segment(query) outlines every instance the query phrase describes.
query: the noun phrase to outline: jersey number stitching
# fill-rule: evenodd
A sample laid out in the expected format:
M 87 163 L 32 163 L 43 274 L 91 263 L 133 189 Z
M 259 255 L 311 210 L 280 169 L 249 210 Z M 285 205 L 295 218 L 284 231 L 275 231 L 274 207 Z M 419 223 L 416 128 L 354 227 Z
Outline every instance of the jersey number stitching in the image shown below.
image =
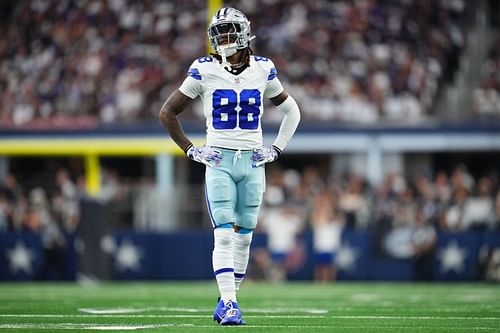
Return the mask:
M 214 129 L 222 130 L 225 129 L 235 129 L 238 124 L 240 129 L 250 130 L 254 130 L 258 128 L 261 102 L 261 95 L 259 89 L 245 89 L 240 92 L 239 96 L 235 90 L 229 89 L 218 89 L 214 91 L 212 101 L 213 105 L 212 116 L 212 122 Z

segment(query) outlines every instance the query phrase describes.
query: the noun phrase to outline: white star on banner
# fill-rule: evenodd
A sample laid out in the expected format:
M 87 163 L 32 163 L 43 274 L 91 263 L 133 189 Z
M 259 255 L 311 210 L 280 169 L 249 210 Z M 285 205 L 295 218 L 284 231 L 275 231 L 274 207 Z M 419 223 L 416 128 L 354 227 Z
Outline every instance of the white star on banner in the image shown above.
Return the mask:
M 440 270 L 443 274 L 449 271 L 454 271 L 457 273 L 462 273 L 465 267 L 465 259 L 467 256 L 467 249 L 459 247 L 457 241 L 452 241 L 447 244 L 446 247 L 439 249 L 438 257 L 441 262 Z
M 140 260 L 142 256 L 142 250 L 138 247 L 134 245 L 134 243 L 128 240 L 123 240 L 121 244 L 116 247 L 115 256 L 115 263 L 118 269 L 121 271 L 129 270 L 134 271 L 140 271 L 141 267 L 140 266 Z
M 339 269 L 348 272 L 353 271 L 356 266 L 356 260 L 359 255 L 358 250 L 347 243 L 341 244 L 341 246 L 337 254 L 336 260 L 336 264 Z
M 26 247 L 22 241 L 17 241 L 14 248 L 6 250 L 6 255 L 10 263 L 9 266 L 10 270 L 14 275 L 18 272 L 23 271 L 27 274 L 31 274 L 33 269 L 33 261 L 35 257 L 33 253 L 30 249 Z

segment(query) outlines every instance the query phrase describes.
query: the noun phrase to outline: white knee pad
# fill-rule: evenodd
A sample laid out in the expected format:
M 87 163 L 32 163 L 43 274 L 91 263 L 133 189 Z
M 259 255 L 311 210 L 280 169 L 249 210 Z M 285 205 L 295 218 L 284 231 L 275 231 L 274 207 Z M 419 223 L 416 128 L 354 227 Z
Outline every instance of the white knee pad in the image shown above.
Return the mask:
M 234 245 L 235 247 L 242 248 L 248 248 L 250 245 L 252 240 L 253 232 L 249 233 L 243 234 L 238 233 L 234 233 L 233 237 Z
M 233 239 L 232 237 L 234 232 L 232 228 L 216 228 L 214 231 L 214 249 L 231 249 L 233 244 Z

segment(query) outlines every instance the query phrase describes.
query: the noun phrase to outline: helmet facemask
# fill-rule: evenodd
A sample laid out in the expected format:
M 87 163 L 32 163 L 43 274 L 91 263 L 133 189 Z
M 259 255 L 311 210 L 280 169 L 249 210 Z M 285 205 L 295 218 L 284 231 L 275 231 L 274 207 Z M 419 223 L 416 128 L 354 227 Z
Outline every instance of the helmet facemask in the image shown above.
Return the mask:
M 242 49 L 247 46 L 242 46 L 242 37 L 238 41 L 239 36 L 238 35 L 241 30 L 241 26 L 237 23 L 220 23 L 211 27 L 209 32 L 212 46 L 219 55 L 229 57 L 236 53 L 238 49 Z

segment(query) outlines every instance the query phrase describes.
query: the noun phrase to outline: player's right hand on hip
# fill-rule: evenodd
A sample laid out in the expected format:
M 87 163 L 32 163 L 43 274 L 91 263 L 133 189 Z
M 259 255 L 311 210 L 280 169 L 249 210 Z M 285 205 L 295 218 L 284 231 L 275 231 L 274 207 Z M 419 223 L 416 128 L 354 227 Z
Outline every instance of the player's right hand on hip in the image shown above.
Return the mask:
M 222 159 L 222 152 L 218 150 L 205 145 L 200 147 L 196 147 L 193 145 L 186 151 L 186 155 L 192 160 L 197 162 L 202 163 L 210 167 L 219 166 Z

